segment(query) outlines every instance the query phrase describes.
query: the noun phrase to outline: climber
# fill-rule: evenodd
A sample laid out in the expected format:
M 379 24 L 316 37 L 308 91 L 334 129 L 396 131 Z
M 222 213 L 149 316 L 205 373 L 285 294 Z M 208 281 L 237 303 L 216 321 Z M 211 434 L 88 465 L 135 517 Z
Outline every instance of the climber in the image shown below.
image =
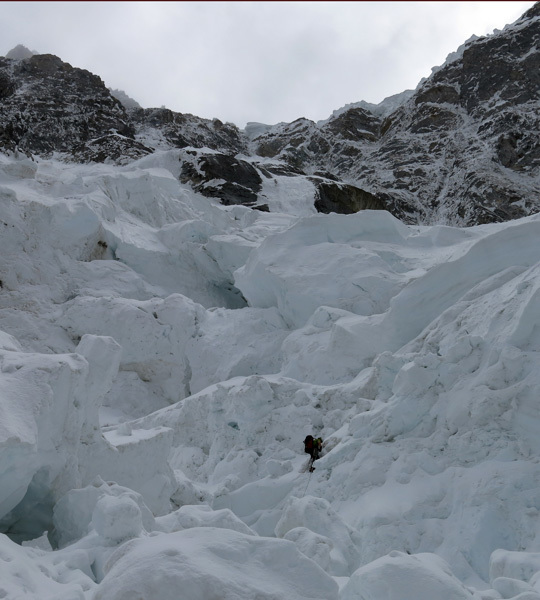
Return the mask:
M 322 438 L 315 438 L 311 435 L 307 435 L 304 441 L 304 448 L 306 453 L 310 454 L 309 469 L 310 473 L 314 471 L 313 462 L 318 459 L 322 446 Z

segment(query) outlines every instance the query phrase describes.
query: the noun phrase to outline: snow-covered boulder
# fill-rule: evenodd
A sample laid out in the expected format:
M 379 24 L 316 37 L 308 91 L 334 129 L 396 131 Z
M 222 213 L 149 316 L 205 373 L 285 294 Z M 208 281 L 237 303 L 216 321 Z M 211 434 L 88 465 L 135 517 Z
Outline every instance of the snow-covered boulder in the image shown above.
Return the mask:
M 229 530 L 203 527 L 143 539 L 131 540 L 120 547 L 110 558 L 105 568 L 106 576 L 97 588 L 93 600 L 132 600 L 135 594 L 140 600 L 177 600 L 180 589 L 183 600 L 197 600 L 214 598 L 222 600 L 270 600 L 285 598 L 289 600 L 338 600 L 338 587 L 334 580 L 312 561 L 299 552 L 291 542 L 247 535 Z
M 107 505 L 102 504 L 101 509 L 96 512 L 96 506 L 103 498 L 108 497 L 123 499 L 128 499 L 137 505 L 139 517 L 135 516 L 135 520 L 140 519 L 142 527 L 148 531 L 152 531 L 156 525 L 153 515 L 147 507 L 141 495 L 125 487 L 112 483 L 106 483 L 98 476 L 92 484 L 83 488 L 71 490 L 61 498 L 55 505 L 53 511 L 54 538 L 57 546 L 63 547 L 80 539 L 87 535 L 92 528 L 110 538 L 110 534 L 105 531 L 105 517 Z M 136 536 L 140 533 L 141 529 L 137 529 Z
M 282 515 L 274 530 L 277 536 L 283 538 L 293 529 L 297 533 L 292 536 L 299 544 L 299 548 L 310 550 L 312 545 L 322 542 L 304 535 L 298 535 L 298 528 L 306 529 L 323 538 L 323 543 L 330 546 L 328 572 L 337 576 L 347 576 L 356 570 L 360 562 L 360 549 L 362 541 L 358 533 L 348 526 L 331 507 L 328 501 L 310 496 L 299 499 L 291 498 L 285 507 Z M 322 555 L 326 552 L 324 547 Z
M 250 535 L 257 535 L 247 525 L 232 513 L 229 509 L 213 510 L 207 505 L 186 505 L 181 507 L 177 510 L 166 515 L 156 518 L 156 530 L 161 531 L 166 533 L 170 533 L 196 527 L 210 527 L 227 529 Z
M 131 498 L 127 496 L 115 496 L 103 495 L 97 502 L 92 515 L 92 528 L 108 543 L 113 544 L 117 544 L 131 538 L 138 537 L 143 530 L 141 510 L 135 501 Z
M 524 596 L 528 596 L 530 600 L 539 600 L 535 596 L 540 597 L 540 595 L 534 590 L 532 586 L 525 582 L 516 579 L 505 577 L 499 577 L 492 581 L 491 585 L 502 597 L 506 599 L 519 597 L 519 600 L 524 600 Z
M 292 541 L 302 553 L 318 564 L 322 569 L 329 573 L 333 573 L 331 553 L 334 547 L 333 541 L 329 538 L 315 533 L 306 527 L 296 527 L 284 533 L 283 539 Z
M 473 600 L 473 595 L 452 573 L 449 567 L 440 557 L 430 554 L 409 555 L 395 551 L 358 569 L 343 588 L 339 600 Z
M 5 599 L 44 600 L 86 600 L 95 588 L 95 583 L 92 578 L 90 564 L 86 564 L 83 556 L 79 553 L 73 552 L 70 558 L 61 559 L 52 553 L 30 547 L 22 547 L 12 541 L 4 534 L 0 534 L 0 597 Z
M 534 576 L 540 573 L 540 552 L 522 552 L 499 549 L 492 553 L 489 565 L 489 576 L 492 583 L 497 579 L 511 579 L 526 582 L 531 581 Z M 537 576 L 534 580 L 538 580 Z

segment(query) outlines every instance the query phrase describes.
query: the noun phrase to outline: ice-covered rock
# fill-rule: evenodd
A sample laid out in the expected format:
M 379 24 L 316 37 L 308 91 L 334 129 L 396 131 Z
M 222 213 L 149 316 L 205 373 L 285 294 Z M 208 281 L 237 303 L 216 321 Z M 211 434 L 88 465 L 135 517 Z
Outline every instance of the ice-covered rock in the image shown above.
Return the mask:
M 293 468 L 292 464 L 290 460 L 282 461 L 271 459 L 266 462 L 266 468 L 270 476 L 274 477 L 278 477 L 290 472 Z
M 328 537 L 315 533 L 306 527 L 296 527 L 287 531 L 282 537 L 287 540 L 294 542 L 298 549 L 305 555 L 315 562 L 325 571 L 333 574 L 335 570 L 332 566 L 332 562 L 331 553 L 334 547 L 333 541 Z

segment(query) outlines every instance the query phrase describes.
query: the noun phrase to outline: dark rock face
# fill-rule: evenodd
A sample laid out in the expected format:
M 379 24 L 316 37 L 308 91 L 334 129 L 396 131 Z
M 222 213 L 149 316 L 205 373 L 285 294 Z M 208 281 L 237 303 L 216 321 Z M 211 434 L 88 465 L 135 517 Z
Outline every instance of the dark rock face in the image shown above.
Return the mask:
M 368 111 L 360 108 L 352 108 L 333 119 L 329 121 L 323 130 L 343 139 L 356 141 L 361 140 L 373 141 L 378 140 L 381 123 L 380 119 Z
M 320 126 L 304 120 L 302 127 L 274 126 L 254 140 L 253 149 L 257 154 L 282 159 L 307 172 L 321 170 L 369 192 L 384 202 L 388 210 L 406 222 L 470 225 L 516 218 L 540 211 L 540 3 L 536 3 L 516 24 L 496 34 L 467 43 L 461 56 L 434 72 L 416 91 L 412 97 L 387 116 L 371 114 L 368 109 L 352 108 L 339 114 Z
M 110 94 L 100 78 L 83 69 L 76 69 L 52 55 L 34 55 L 27 59 L 14 61 L 0 58 L 0 144 L 4 149 L 13 150 L 17 148 L 25 152 L 47 155 L 53 152 L 71 153 L 75 147 L 80 147 L 91 140 L 114 133 L 133 139 L 134 131 L 121 104 Z
M 72 153 L 73 160 L 84 163 L 91 162 L 98 162 L 100 163 L 110 161 L 117 164 L 126 164 L 153 152 L 153 149 L 146 146 L 134 139 L 116 134 L 110 134 L 89 141 L 73 148 Z
M 15 93 L 16 88 L 16 84 L 14 80 L 10 77 L 8 73 L 4 72 L 0 72 L 0 100 L 7 98 Z
M 47 156 L 55 152 L 63 153 L 66 158 L 82 162 L 94 161 L 99 162 L 110 161 L 122 164 L 138 158 L 154 151 L 154 141 L 161 139 L 167 147 L 204 147 L 234 153 L 246 150 L 246 141 L 236 126 L 223 123 L 217 119 L 208 120 L 163 109 L 126 108 L 106 87 L 101 79 L 87 71 L 75 68 L 53 55 L 33 55 L 28 58 L 16 60 L 0 58 L 0 148 Z
M 179 148 L 191 147 L 198 148 L 208 148 L 224 152 L 235 153 L 247 151 L 246 139 L 235 125 L 228 123 L 224 124 L 219 119 L 207 120 L 189 114 L 177 113 L 165 108 L 136 109 L 129 109 L 129 115 L 139 134 L 157 130 L 170 147 Z
M 247 162 L 239 159 L 234 156 L 219 153 L 205 154 L 192 151 L 188 151 L 194 158 L 193 162 L 185 161 L 182 166 L 181 179 L 182 183 L 190 183 L 195 190 L 208 197 L 219 198 L 224 205 L 241 204 L 255 207 L 258 201 L 258 193 L 261 189 L 262 179 L 257 169 Z
M 351 214 L 363 210 L 386 210 L 387 206 L 383 200 L 378 198 L 372 194 L 349 184 L 338 183 L 321 180 L 320 179 L 310 178 L 317 188 L 317 197 L 315 201 L 315 207 L 319 213 L 327 213 Z
M 513 30 L 477 40 L 466 47 L 461 58 L 437 71 L 418 91 L 413 101 L 399 110 L 384 138 L 411 134 L 403 150 L 403 155 L 412 157 L 417 165 L 426 164 L 425 176 L 409 172 L 401 180 L 407 190 L 416 192 L 429 220 L 452 215 L 453 222 L 471 224 L 511 219 L 538 211 L 540 207 L 540 187 L 535 181 L 540 165 L 539 143 L 540 125 L 539 103 L 540 99 L 540 21 L 524 19 Z M 517 179 L 508 170 L 521 173 L 521 179 Z
M 302 170 L 303 165 L 307 163 L 312 152 L 328 151 L 329 147 L 326 141 L 321 137 L 316 140 L 312 140 L 313 132 L 316 131 L 316 127 L 315 122 L 302 118 L 288 124 L 284 124 L 271 129 L 271 131 L 257 139 L 254 150 L 257 155 L 262 157 L 271 158 L 278 157 L 294 169 L 298 170 Z M 313 149 L 308 152 L 303 149 L 311 143 Z

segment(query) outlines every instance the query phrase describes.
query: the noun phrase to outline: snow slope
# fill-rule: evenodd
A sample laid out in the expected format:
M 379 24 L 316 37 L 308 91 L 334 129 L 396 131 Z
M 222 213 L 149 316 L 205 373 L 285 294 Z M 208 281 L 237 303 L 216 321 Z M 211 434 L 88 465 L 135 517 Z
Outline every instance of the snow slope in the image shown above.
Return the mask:
M 65 164 L 59 161 L 0 156 L 0 222 L 3 243 L 0 272 L 0 598 L 87 600 L 177 598 L 180 589 L 185 600 L 249 599 L 396 600 L 540 599 L 540 368 L 540 216 L 464 229 L 441 226 L 406 226 L 384 211 L 362 211 L 353 215 L 314 215 L 298 187 L 288 197 L 285 184 L 264 189 L 269 201 L 289 212 L 264 213 L 241 206 L 223 206 L 178 182 L 179 150 L 159 152 L 125 166 Z M 326 440 L 323 455 L 309 475 L 301 441 L 310 432 Z

